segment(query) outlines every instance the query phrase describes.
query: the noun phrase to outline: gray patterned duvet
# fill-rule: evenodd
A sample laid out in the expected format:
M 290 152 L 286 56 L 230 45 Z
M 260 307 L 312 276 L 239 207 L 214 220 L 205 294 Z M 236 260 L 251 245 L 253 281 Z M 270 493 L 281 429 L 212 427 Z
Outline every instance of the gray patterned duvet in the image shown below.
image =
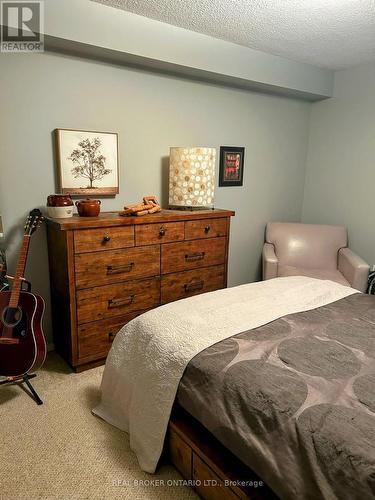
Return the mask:
M 310 311 L 287 316 L 259 328 L 236 335 L 203 351 L 191 360 L 180 383 L 177 398 L 178 402 L 239 458 L 259 475 L 282 499 L 375 499 L 375 297 L 356 294 L 326 306 Z

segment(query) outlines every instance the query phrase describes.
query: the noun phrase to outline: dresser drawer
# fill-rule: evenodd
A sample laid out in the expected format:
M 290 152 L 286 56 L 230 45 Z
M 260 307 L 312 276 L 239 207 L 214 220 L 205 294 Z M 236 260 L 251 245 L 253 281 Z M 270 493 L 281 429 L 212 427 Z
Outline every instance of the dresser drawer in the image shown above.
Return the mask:
M 94 229 L 74 230 L 74 245 L 75 253 L 88 252 L 133 247 L 134 245 L 134 226 L 124 226 L 120 227 L 113 227 Z
M 216 290 L 224 287 L 225 269 L 223 265 L 206 268 L 163 275 L 161 283 L 161 301 L 163 304 L 195 295 Z
M 111 319 L 96 321 L 84 324 L 78 327 L 78 356 L 81 362 L 83 359 L 85 362 L 102 357 L 106 357 L 114 339 L 119 330 L 127 323 L 143 312 L 144 311 L 137 311 L 129 314 Z
M 226 236 L 227 232 L 227 218 L 216 218 L 214 219 L 207 219 L 203 220 L 189 221 L 185 222 L 185 239 L 188 240 L 202 238 L 208 238 Z
M 139 311 L 155 307 L 160 304 L 160 277 L 156 278 L 104 286 L 83 290 L 79 290 L 76 295 L 77 307 L 77 319 L 79 324 L 106 318 L 111 318 L 136 311 Z
M 162 273 L 164 274 L 176 271 L 186 270 L 222 264 L 225 262 L 226 248 L 226 237 L 198 240 L 189 242 L 171 243 L 163 245 L 161 251 Z
M 160 246 L 148 246 L 150 247 L 135 248 L 103 252 L 83 253 L 75 256 L 75 275 L 77 288 L 87 288 L 91 286 L 98 286 L 136 278 L 140 278 L 154 276 L 160 274 Z
M 155 244 L 184 240 L 184 222 L 157 224 L 147 224 L 137 225 L 135 229 L 136 246 Z

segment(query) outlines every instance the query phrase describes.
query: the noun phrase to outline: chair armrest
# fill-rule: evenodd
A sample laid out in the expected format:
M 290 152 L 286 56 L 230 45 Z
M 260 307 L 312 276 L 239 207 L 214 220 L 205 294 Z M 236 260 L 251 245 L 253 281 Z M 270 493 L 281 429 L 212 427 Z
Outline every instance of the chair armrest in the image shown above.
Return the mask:
M 263 280 L 267 280 L 269 279 L 276 278 L 278 274 L 278 260 L 276 256 L 273 244 L 265 243 L 263 247 L 262 258 L 263 276 Z
M 357 289 L 366 293 L 369 272 L 370 268 L 368 264 L 361 258 L 348 248 L 340 248 L 338 255 L 338 269 L 343 275 L 350 284 L 352 288 Z

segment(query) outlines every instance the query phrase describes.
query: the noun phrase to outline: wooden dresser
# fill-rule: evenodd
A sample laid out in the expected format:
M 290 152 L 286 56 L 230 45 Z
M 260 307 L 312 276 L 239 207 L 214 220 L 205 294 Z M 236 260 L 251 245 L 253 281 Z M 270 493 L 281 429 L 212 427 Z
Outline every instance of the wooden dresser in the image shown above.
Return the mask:
M 114 337 L 122 326 L 140 314 L 159 305 L 194 295 L 226 287 L 230 218 L 235 212 L 224 210 L 185 211 L 164 210 L 160 213 L 137 217 L 121 217 L 114 213 L 105 213 L 93 218 L 47 219 L 47 228 L 51 289 L 54 342 L 59 352 L 77 372 L 104 363 Z

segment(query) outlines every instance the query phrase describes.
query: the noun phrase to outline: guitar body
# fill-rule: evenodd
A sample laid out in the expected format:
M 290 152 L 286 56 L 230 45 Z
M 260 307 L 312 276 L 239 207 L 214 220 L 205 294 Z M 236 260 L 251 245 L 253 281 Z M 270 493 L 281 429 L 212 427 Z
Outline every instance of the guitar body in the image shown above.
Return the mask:
M 17 377 L 35 371 L 43 365 L 46 355 L 46 344 L 42 328 L 42 320 L 44 312 L 44 301 L 40 296 L 27 292 L 20 292 L 18 305 L 19 311 L 18 323 L 14 327 L 6 326 L 3 321 L 3 317 L 0 318 L 0 376 Z M 10 291 L 0 292 L 0 312 L 5 311 L 8 307 L 11 295 Z M 6 341 L 11 336 L 12 342 Z

